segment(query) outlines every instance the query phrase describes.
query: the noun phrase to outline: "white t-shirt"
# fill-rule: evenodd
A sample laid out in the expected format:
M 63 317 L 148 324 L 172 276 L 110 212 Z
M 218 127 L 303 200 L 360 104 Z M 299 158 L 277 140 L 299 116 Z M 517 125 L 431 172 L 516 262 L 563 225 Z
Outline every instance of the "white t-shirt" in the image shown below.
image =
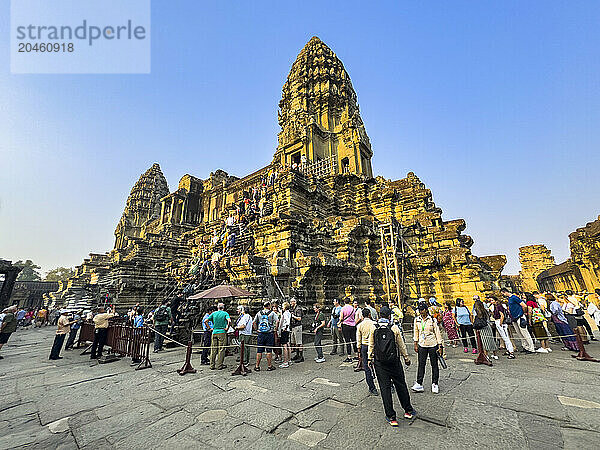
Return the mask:
M 240 334 L 245 335 L 252 335 L 252 329 L 253 323 L 252 318 L 249 314 L 245 313 L 244 314 L 238 323 L 238 327 L 243 325 L 244 329 L 240 330 Z
M 281 332 L 282 331 L 290 331 L 291 315 L 291 311 L 287 310 L 283 312 L 283 313 L 279 328 Z

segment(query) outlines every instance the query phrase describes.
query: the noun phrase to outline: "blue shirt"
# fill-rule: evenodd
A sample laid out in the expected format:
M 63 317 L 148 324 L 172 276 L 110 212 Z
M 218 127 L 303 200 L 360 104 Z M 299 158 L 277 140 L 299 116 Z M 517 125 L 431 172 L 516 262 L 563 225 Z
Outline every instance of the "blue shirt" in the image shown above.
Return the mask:
M 134 316 L 134 327 L 139 328 L 143 327 L 144 321 L 143 317 L 141 314 Z
M 81 318 L 78 314 L 75 314 L 73 317 L 73 321 L 75 321 L 76 322 L 71 325 L 71 330 L 76 330 L 80 328 L 81 326 L 81 322 L 80 324 Z
M 464 306 L 460 306 L 462 307 L 456 307 L 455 310 L 456 319 L 459 325 L 470 325 L 472 324 L 470 318 L 470 312 L 468 308 Z
M 209 327 L 207 328 L 205 323 L 204 322 L 210 315 L 209 313 L 205 313 L 205 314 L 202 320 L 202 330 L 205 331 L 209 331 L 213 329 L 213 323 L 210 319 L 208 322 Z
M 521 305 L 521 303 L 524 301 L 515 295 L 513 295 L 509 297 L 508 301 L 509 311 L 513 319 L 519 319 L 523 314 L 523 309 Z
M 331 321 L 331 325 L 333 328 L 337 328 L 341 311 L 342 307 L 341 306 L 337 306 L 332 309 Z

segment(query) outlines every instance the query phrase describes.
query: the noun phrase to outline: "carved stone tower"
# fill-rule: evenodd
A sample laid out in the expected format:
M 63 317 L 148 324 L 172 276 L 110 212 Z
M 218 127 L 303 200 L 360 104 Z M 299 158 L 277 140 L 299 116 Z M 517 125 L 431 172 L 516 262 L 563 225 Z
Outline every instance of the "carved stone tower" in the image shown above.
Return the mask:
M 127 200 L 125 209 L 115 231 L 115 249 L 120 249 L 127 246 L 127 237 L 140 237 L 143 225 L 150 220 L 159 217 L 161 208 L 160 199 L 169 194 L 169 190 L 167 182 L 160 168 L 159 164 L 154 163 L 139 179 L 135 184 Z
M 372 177 L 371 159 L 372 155 L 371 145 L 359 112 L 357 97 L 349 77 L 342 63 L 331 49 L 315 36 L 304 47 L 293 64 L 283 88 L 278 115 L 281 131 L 278 136 L 278 145 L 273 163 L 287 165 L 316 162 L 329 158 L 334 161 L 334 173 L 354 173 Z
M 528 292 L 532 292 L 540 289 L 537 282 L 537 277 L 544 271 L 554 266 L 555 262 L 550 250 L 543 244 L 523 246 L 519 250 L 519 258 L 521 266 L 521 270 L 519 274 L 523 291 Z

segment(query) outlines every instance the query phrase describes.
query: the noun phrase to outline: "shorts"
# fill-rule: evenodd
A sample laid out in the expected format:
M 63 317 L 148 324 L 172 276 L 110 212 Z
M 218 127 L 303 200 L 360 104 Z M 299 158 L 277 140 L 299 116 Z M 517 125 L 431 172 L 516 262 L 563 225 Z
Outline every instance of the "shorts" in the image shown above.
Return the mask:
M 274 345 L 274 336 L 273 332 L 259 332 L 257 338 L 257 353 L 265 353 L 265 349 L 268 354 L 272 353 L 272 348 Z
M 289 331 L 281 331 L 280 342 L 281 345 L 284 345 L 289 343 L 290 333 Z
M 548 339 L 548 336 L 544 327 L 543 322 L 536 322 L 538 323 L 533 323 L 532 328 L 533 333 L 536 339 L 541 340 Z
M 0 344 L 5 344 L 7 343 L 9 338 L 12 333 L 0 333 Z
M 296 326 L 298 327 L 293 327 L 291 331 L 291 344 L 294 345 L 302 345 L 302 327 L 300 326 Z

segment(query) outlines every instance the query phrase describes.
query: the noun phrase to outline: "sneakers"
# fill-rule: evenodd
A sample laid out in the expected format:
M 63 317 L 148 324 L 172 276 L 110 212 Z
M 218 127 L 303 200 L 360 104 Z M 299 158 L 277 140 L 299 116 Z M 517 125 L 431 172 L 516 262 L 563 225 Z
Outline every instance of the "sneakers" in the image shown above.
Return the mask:
M 464 351 L 463 349 L 464 353 L 468 353 L 469 351 L 467 347 L 464 347 Z
M 539 353 L 548 353 L 548 351 L 544 348 L 541 347 L 537 349 L 536 352 Z
M 515 359 L 515 355 L 513 353 L 509 353 L 507 357 L 507 359 Z
M 317 363 L 322 363 L 326 361 L 324 357 L 322 358 L 316 358 L 315 361 Z
M 424 387 L 420 384 L 416 382 L 415 383 L 412 387 L 412 390 L 415 392 L 424 392 Z
M 409 420 L 414 418 L 417 414 L 418 413 L 414 410 L 410 412 L 407 412 L 404 414 L 404 418 Z
M 472 354 L 477 354 L 478 352 L 478 350 L 474 348 L 472 351 Z
M 398 427 L 398 423 L 396 419 L 394 418 L 392 418 L 386 417 L 386 420 L 390 426 L 394 427 Z
M 289 363 L 285 362 L 281 364 L 280 363 L 279 368 L 287 368 L 289 367 Z
M 376 388 L 372 389 L 370 389 L 369 392 L 370 394 L 375 396 L 379 396 L 379 394 Z
M 498 360 L 499 359 L 497 355 L 491 355 L 490 357 L 495 360 Z
M 546 350 L 547 350 L 547 352 L 551 353 L 552 351 L 552 349 L 548 347 Z
M 332 351 L 331 350 L 330 355 L 336 355 L 337 353 L 337 351 Z
M 432 393 L 436 394 L 439 393 L 439 386 L 436 384 L 432 384 L 431 388 L 432 392 Z
M 349 358 L 344 359 L 343 362 L 346 363 L 351 363 L 353 362 L 352 358 L 348 357 Z

